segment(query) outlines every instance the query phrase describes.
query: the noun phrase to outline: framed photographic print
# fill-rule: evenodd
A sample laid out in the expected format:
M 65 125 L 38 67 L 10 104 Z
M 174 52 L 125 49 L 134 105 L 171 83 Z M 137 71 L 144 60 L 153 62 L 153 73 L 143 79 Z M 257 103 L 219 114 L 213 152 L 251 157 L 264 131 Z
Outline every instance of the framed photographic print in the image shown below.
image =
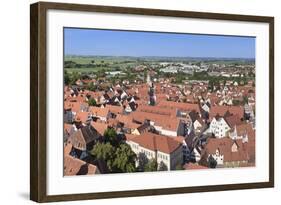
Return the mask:
M 30 170 L 30 195 L 32 201 L 44 202 L 184 193 L 274 187 L 274 17 L 163 10 L 39 2 L 31 5 L 30 32 L 31 91 L 30 106 L 31 131 Z

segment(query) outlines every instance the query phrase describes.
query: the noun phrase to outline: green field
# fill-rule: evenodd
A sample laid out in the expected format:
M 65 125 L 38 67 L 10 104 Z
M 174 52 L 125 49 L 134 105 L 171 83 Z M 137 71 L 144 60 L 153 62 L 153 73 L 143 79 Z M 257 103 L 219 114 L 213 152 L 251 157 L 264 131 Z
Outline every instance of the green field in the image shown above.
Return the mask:
M 140 64 L 140 62 L 138 62 L 129 58 L 123 57 L 102 57 L 96 56 L 98 57 L 77 56 L 66 56 L 64 60 L 65 62 L 70 61 L 80 65 L 79 66 L 67 67 L 64 68 L 69 72 L 90 73 L 97 72 L 101 70 L 108 71 L 113 71 L 120 70 L 120 71 L 124 70 L 124 71 L 136 66 Z
M 93 73 L 97 72 L 101 70 L 109 71 L 113 71 L 113 69 L 108 67 L 95 67 L 91 68 L 65 68 L 68 72 L 72 72 L 85 73 Z

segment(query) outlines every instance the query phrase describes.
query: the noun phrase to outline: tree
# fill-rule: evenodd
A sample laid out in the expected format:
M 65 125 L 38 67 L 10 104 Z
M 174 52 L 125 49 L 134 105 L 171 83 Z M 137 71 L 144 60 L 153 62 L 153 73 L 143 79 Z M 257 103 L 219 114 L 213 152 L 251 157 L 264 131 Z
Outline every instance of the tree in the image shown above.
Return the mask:
M 92 91 L 96 91 L 97 87 L 96 84 L 95 86 L 93 82 L 90 82 L 87 88 L 88 90 Z
M 234 99 L 232 102 L 233 104 L 233 106 L 237 106 L 241 104 L 241 101 L 239 100 Z
M 159 171 L 167 171 L 168 169 L 167 165 L 162 161 L 161 161 L 159 165 Z
M 214 159 L 212 155 L 211 154 L 208 158 L 208 167 L 211 168 L 216 168 L 217 164 L 217 161 Z
M 66 71 L 64 73 L 64 81 L 65 85 L 69 85 L 70 81 L 71 81 L 69 73 Z
M 104 138 L 105 142 L 109 142 L 111 145 L 116 146 L 117 146 L 119 142 L 117 138 L 117 134 L 115 130 L 116 129 L 111 128 L 107 128 L 104 133 Z
M 116 147 L 112 146 L 109 142 L 106 143 L 102 143 L 98 142 L 91 151 L 90 153 L 97 159 L 106 162 L 107 167 L 110 172 L 113 173 L 121 173 L 134 172 L 136 171 L 135 162 L 136 158 L 136 154 L 132 151 L 130 146 L 124 143 Z
M 148 161 L 148 162 L 144 167 L 144 171 L 146 172 L 157 171 L 157 163 L 156 159 L 152 159 Z
M 88 105 L 91 106 L 97 106 L 97 103 L 95 99 L 94 98 L 90 98 L 88 101 Z
M 79 78 L 80 80 L 80 74 L 77 72 L 73 72 L 71 76 L 70 83 L 72 85 L 74 85 Z
M 123 143 L 116 149 L 115 156 L 113 164 L 113 171 L 116 172 L 135 172 L 136 170 L 135 164 L 136 154 L 131 150 L 130 146 L 124 143 Z
M 75 68 L 76 67 L 76 63 L 72 61 L 64 61 L 64 68 Z
M 93 148 L 91 151 L 91 154 L 97 159 L 105 161 L 109 170 L 112 171 L 113 167 L 113 163 L 115 150 L 113 146 L 109 143 L 102 143 L 98 142 Z

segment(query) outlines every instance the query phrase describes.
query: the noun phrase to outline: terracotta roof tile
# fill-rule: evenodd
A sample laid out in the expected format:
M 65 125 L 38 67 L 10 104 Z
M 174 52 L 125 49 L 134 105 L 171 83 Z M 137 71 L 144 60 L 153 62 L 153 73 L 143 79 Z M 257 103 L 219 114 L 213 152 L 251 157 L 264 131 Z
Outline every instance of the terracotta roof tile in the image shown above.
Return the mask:
M 108 127 L 109 126 L 105 123 L 97 122 L 92 121 L 91 124 L 98 132 L 100 135 L 103 135 L 105 131 Z
M 225 138 L 216 139 L 218 138 L 209 138 L 206 145 L 204 149 L 204 152 L 208 154 L 215 154 L 217 149 L 219 149 L 220 153 L 220 154 L 224 155 L 224 160 L 225 162 L 242 161 L 248 161 L 248 156 L 246 148 L 242 142 L 242 140 L 235 140 L 235 141 L 227 137 L 223 137 Z M 231 149 L 231 147 L 235 142 L 238 147 L 238 151 L 236 152 L 232 152 Z
M 244 110 L 242 106 L 212 106 L 210 110 L 210 119 L 211 119 L 217 115 L 222 116 L 224 116 L 227 111 L 230 111 L 228 112 L 234 115 L 237 115 L 240 119 L 243 118 L 244 112 Z
M 91 107 L 90 105 L 89 110 L 94 116 L 105 117 L 107 117 L 109 112 L 109 109 L 107 108 L 103 108 L 92 106 Z
M 68 176 L 79 175 L 97 174 L 99 172 L 98 169 L 95 165 L 89 164 L 79 159 L 73 157 L 69 155 L 65 155 L 64 158 L 64 176 Z
M 147 149 L 154 151 L 160 151 L 169 154 L 173 152 L 181 146 L 181 143 L 171 137 L 163 136 L 164 135 L 159 135 L 147 132 L 130 139 L 130 141 L 132 141 Z
M 188 163 L 183 166 L 185 168 L 183 169 L 190 170 L 203 169 L 207 169 L 209 168 L 195 163 Z
M 232 116 L 225 117 L 225 119 L 229 126 L 232 128 L 235 126 L 240 125 L 244 122 L 241 121 L 241 119 L 238 114 L 234 114 L 236 115 L 230 115 Z

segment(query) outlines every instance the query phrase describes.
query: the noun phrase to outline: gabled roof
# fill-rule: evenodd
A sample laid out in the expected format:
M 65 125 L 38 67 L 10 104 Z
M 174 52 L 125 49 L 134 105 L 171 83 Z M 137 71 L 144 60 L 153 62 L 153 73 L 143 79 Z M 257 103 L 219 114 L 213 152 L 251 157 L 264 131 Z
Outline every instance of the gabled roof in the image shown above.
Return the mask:
M 83 127 L 78 130 L 72 134 L 69 138 L 69 142 L 73 144 L 73 147 L 80 150 L 84 150 L 87 148 L 84 146 L 98 139 L 100 136 L 96 129 L 89 125 L 84 127 Z
M 96 122 L 92 121 L 91 124 L 92 128 L 93 126 L 95 130 L 96 129 L 99 134 L 102 135 L 103 135 L 105 131 L 108 127 L 109 126 L 105 123 L 100 122 Z
M 79 159 L 73 157 L 69 155 L 65 155 L 64 158 L 64 176 L 82 175 L 95 174 L 99 173 L 98 169 L 95 165 L 89 164 Z
M 87 144 L 93 141 L 98 139 L 99 137 L 99 135 L 96 129 L 93 127 L 89 125 L 89 126 L 82 127 L 80 130 L 81 130 L 82 134 L 82 135 L 84 139 Z
M 232 116 L 225 117 L 225 120 L 229 126 L 229 127 L 233 128 L 233 127 L 241 124 L 244 122 L 242 122 L 240 117 L 236 114 L 234 115 L 230 115 Z
M 242 161 L 248 161 L 249 157 L 247 152 L 246 147 L 242 142 L 242 140 L 233 140 L 230 138 L 226 137 L 218 139 L 219 138 L 209 138 L 205 147 L 204 148 L 204 153 L 211 154 L 215 154 L 217 149 L 219 150 L 220 154 L 222 154 L 224 156 L 224 160 L 225 162 Z M 236 152 L 232 152 L 231 149 L 233 144 L 236 144 L 238 147 L 238 151 Z
M 211 119 L 217 115 L 222 116 L 224 116 L 227 111 L 231 114 L 236 115 L 240 116 L 239 117 L 239 118 L 243 118 L 244 112 L 244 110 L 242 106 L 212 106 L 210 110 L 210 117 Z

